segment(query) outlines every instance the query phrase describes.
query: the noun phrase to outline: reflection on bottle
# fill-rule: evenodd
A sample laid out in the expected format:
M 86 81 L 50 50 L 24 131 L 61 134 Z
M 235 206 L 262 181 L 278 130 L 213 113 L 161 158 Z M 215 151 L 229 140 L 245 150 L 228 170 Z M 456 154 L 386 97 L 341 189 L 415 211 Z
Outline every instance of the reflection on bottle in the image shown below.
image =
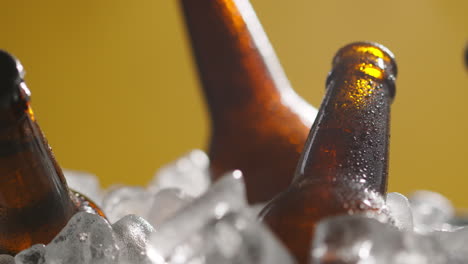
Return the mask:
M 0 51 L 0 254 L 14 254 L 37 243 L 47 243 L 63 228 L 74 213 L 80 210 L 91 211 L 103 215 L 97 207 L 91 202 L 69 190 L 64 177 L 36 120 L 30 105 L 30 93 L 23 79 L 24 72 L 21 64 L 13 57 L 4 51 Z
M 333 68 L 327 80 L 327 92 L 309 136 L 297 168 L 292 185 L 278 196 L 265 207 L 260 216 L 272 229 L 290 250 L 300 263 L 308 263 L 311 242 L 317 222 L 328 216 L 343 214 L 370 213 L 382 213 L 383 197 L 387 187 L 389 124 L 390 104 L 395 94 L 394 82 L 397 71 L 393 55 L 385 48 L 379 45 L 370 43 L 353 43 L 339 50 L 333 61 Z
M 239 168 L 245 175 L 249 203 L 266 202 L 290 184 L 294 170 L 307 137 L 309 129 L 316 115 L 316 110 L 308 104 L 293 91 L 259 22 L 248 0 L 181 0 L 182 7 L 203 89 L 212 122 L 209 150 L 212 177 L 217 180 L 223 173 Z

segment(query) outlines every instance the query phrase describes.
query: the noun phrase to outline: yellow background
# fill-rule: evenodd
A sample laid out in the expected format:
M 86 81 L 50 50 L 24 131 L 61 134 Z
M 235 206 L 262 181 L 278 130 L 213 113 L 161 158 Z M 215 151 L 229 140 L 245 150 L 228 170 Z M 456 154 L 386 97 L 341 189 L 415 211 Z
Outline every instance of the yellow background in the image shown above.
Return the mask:
M 105 187 L 114 181 L 129 184 L 146 184 L 157 168 L 193 148 L 204 148 L 208 139 L 208 124 L 179 10 L 175 0 L 89 0 L 73 1 L 53 0 L 31 1 L 1 1 L 0 29 L 0 48 L 8 50 L 21 59 L 27 71 L 26 80 L 33 94 L 33 105 L 39 121 L 63 167 L 88 171 L 97 174 Z M 359 1 L 327 1 L 293 0 L 287 1 L 251 0 L 293 85 L 299 94 L 318 108 L 324 92 L 324 83 L 334 52 L 343 45 L 356 40 L 377 41 L 389 47 L 396 55 L 399 68 L 396 99 L 392 109 L 392 127 L 390 171 L 390 190 L 406 193 L 416 189 L 428 189 L 441 192 L 461 207 L 468 207 L 467 190 L 468 157 L 467 118 L 468 75 L 462 64 L 463 49 L 468 38 L 468 1 L 427 0 Z

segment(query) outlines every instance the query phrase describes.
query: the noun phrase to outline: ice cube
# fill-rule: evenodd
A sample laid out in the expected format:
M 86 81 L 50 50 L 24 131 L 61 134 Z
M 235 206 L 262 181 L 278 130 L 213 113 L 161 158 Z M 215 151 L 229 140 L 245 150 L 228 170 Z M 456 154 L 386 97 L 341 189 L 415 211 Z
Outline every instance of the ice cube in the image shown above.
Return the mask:
M 150 264 L 151 262 L 146 255 L 146 243 L 148 242 L 150 234 L 154 231 L 154 228 L 145 220 L 141 217 L 134 215 L 127 215 L 112 225 L 120 249 L 119 252 L 119 264 Z
M 149 186 L 150 189 L 155 190 L 162 188 L 178 188 L 187 194 L 196 197 L 200 195 L 206 191 L 210 185 L 211 182 L 208 169 L 209 165 L 209 160 L 207 155 L 201 150 L 195 149 L 184 155 L 182 157 L 158 170 Z
M 152 234 L 148 248 L 148 255 L 156 262 L 169 256 L 175 249 L 179 245 L 205 226 L 206 224 L 214 219 L 218 219 L 230 211 L 234 212 L 246 207 L 247 204 L 244 183 L 241 171 L 234 171 L 226 174 L 218 181 L 205 193 L 180 210 L 176 214 L 169 218 L 159 227 L 156 228 L 156 232 Z
M 0 254 L 0 264 L 15 264 L 15 258 L 9 255 L 4 254 Z
M 35 244 L 29 248 L 22 251 L 17 254 L 14 259 L 16 264 L 42 264 L 46 261 L 44 260 L 45 250 L 45 245 L 43 244 Z
M 410 231 L 408 230 L 413 230 L 413 220 L 412 211 L 408 199 L 403 195 L 399 193 L 394 192 L 392 193 L 388 193 L 387 196 L 386 203 L 395 225 L 400 229 Z
M 459 227 L 468 226 L 468 209 L 457 209 L 456 214 L 455 212 L 453 218 L 451 218 L 449 222 L 454 228 Z
M 452 258 L 459 263 L 468 263 L 468 227 L 464 227 L 450 232 L 437 231 L 431 234 L 434 237 L 440 241 L 440 243 Z
M 168 189 L 163 189 L 153 195 L 152 200 L 152 204 L 146 215 L 146 220 L 152 225 L 157 228 L 168 218 L 174 214 L 180 209 L 192 201 L 194 197 L 184 194 L 180 189 L 172 188 L 166 188 Z
M 229 263 L 274 264 L 285 264 L 294 263 L 293 259 L 286 248 L 282 245 L 267 227 L 256 219 L 256 211 L 249 208 L 249 210 L 240 213 L 228 215 L 225 219 L 227 225 L 230 225 L 240 236 L 242 238 L 229 244 L 239 245 L 236 253 L 232 249 L 229 254 L 224 253 L 223 256 L 227 259 Z M 219 248 L 227 247 L 228 243 L 223 241 L 228 240 L 229 234 L 224 234 L 220 232 L 220 237 L 223 239 L 216 240 Z M 232 233 L 230 236 L 235 237 Z M 233 246 L 232 248 L 237 248 Z
M 454 209 L 450 201 L 439 193 L 428 191 L 418 191 L 410 195 L 409 199 L 413 213 L 414 225 L 415 231 L 422 232 L 426 232 L 436 230 L 446 230 L 448 225 L 447 222 L 454 216 Z
M 419 235 L 411 231 L 400 231 L 392 225 L 382 223 L 368 217 L 353 215 L 355 216 L 339 216 L 325 219 L 318 224 L 311 251 L 311 263 L 355 263 L 404 264 L 441 264 L 452 263 L 450 257 L 437 240 L 431 237 Z
M 191 235 L 174 248 L 173 252 L 164 261 L 169 264 L 184 263 L 217 264 L 233 264 L 237 263 L 250 264 L 290 264 L 294 263 L 293 259 L 285 248 L 278 241 L 265 226 L 252 215 L 243 210 L 239 212 L 230 212 L 219 219 L 213 219 L 205 224 L 202 228 Z
M 100 206 L 102 201 L 102 195 L 100 186 L 98 178 L 95 175 L 84 172 L 71 170 L 66 170 L 66 168 L 63 172 L 66 178 L 68 186 L 74 190 L 79 192 L 89 198 L 98 205 Z
M 82 264 L 87 263 L 100 264 L 117 263 L 118 250 L 112 229 L 108 222 L 98 215 L 80 212 L 73 216 L 64 228 L 45 248 L 45 261 L 49 264 L 63 263 L 72 264 Z
M 102 204 L 102 209 L 111 223 L 115 222 L 127 215 L 132 214 L 138 215 L 147 218 L 146 214 L 152 203 L 152 193 L 148 191 L 142 187 L 137 187 L 124 186 L 115 188 L 104 196 Z

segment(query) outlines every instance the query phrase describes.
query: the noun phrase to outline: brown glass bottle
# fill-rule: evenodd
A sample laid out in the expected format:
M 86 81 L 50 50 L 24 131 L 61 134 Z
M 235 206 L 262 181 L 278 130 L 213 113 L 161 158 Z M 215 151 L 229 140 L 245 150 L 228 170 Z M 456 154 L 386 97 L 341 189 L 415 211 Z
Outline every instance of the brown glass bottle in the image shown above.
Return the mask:
M 290 250 L 300 263 L 307 263 L 312 239 L 316 223 L 327 216 L 368 212 L 380 212 L 383 201 L 382 195 L 386 194 L 390 104 L 395 94 L 394 81 L 397 69 L 392 54 L 384 47 L 370 43 L 355 43 L 344 47 L 338 52 L 333 61 L 333 68 L 327 80 L 327 91 L 299 162 L 292 185 L 268 204 L 259 215 L 272 229 Z
M 100 210 L 91 202 L 82 196 L 69 190 L 61 170 L 55 160 L 50 148 L 37 123 L 29 102 L 30 93 L 23 80 L 23 69 L 20 63 L 6 52 L 0 50 L 0 254 L 14 254 L 37 243 L 47 243 L 63 228 L 74 213 L 80 210 L 102 214 Z
M 181 0 L 187 27 L 190 34 L 192 46 L 212 122 L 209 146 L 210 167 L 213 179 L 217 179 L 225 172 L 235 169 L 241 169 L 245 176 L 248 198 L 250 203 L 267 202 L 291 183 L 292 176 L 315 115 L 316 110 L 299 97 L 292 89 L 256 16 L 248 0 Z

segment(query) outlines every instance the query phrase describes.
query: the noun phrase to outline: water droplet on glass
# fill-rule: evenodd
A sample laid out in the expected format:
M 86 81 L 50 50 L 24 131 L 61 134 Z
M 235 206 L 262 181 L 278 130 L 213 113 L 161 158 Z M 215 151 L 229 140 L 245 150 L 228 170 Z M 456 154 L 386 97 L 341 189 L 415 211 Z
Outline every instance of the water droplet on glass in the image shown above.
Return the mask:
M 88 233 L 79 233 L 79 240 L 82 242 L 86 241 L 88 238 Z

